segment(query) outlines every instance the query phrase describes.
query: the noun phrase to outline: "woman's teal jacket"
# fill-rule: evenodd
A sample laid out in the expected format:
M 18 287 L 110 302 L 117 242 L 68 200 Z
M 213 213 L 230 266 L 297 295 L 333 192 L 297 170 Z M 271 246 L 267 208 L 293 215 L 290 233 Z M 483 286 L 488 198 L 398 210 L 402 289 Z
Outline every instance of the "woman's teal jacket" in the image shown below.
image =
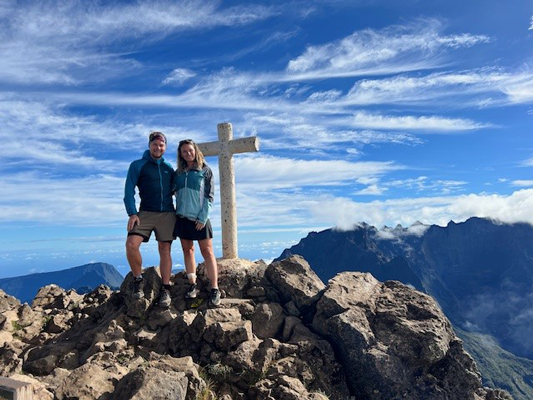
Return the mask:
M 177 171 L 174 176 L 174 185 L 176 193 L 176 213 L 181 216 L 191 220 L 200 222 L 204 224 L 207 222 L 214 198 L 214 180 L 212 171 L 208 165 L 204 163 L 204 167 L 200 170 L 196 169 L 191 169 L 185 172 L 178 173 Z

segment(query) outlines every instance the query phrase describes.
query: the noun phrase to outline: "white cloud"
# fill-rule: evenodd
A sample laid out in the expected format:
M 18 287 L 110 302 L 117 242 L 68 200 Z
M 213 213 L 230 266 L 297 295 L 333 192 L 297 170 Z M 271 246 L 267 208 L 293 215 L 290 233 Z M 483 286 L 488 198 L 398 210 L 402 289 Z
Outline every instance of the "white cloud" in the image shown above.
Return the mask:
M 63 179 L 54 179 L 44 174 L 29 172 L 0 177 L 0 184 L 4 190 L 0 202 L 0 223 L 8 223 L 12 222 L 21 223 L 28 221 L 39 224 L 83 226 L 115 226 L 119 223 L 124 223 L 126 216 L 122 200 L 123 196 L 124 179 L 108 175 L 96 175 Z
M 523 79 L 523 75 L 519 76 L 492 70 L 482 70 L 451 73 L 441 73 L 424 76 L 397 76 L 390 78 L 367 80 L 361 80 L 354 85 L 343 100 L 347 103 L 360 105 L 373 104 L 390 104 L 399 103 L 414 104 L 424 101 L 425 105 L 429 101 L 442 101 L 443 98 L 472 96 L 490 92 L 496 93 L 501 92 L 500 87 L 504 88 L 506 84 L 513 84 L 518 79 Z M 461 103 L 458 107 L 469 106 Z
M 377 114 L 373 114 L 366 112 L 356 112 L 350 122 L 354 127 L 372 129 L 409 130 L 422 131 L 426 133 L 447 132 L 473 130 L 490 127 L 490 124 L 479 123 L 468 119 L 456 118 L 448 118 L 437 116 L 396 116 Z
M 175 145 L 184 137 L 195 137 L 199 140 L 207 140 L 207 134 L 199 132 L 193 132 L 177 127 L 166 126 L 157 118 L 153 125 L 149 125 L 153 117 L 143 117 L 142 123 L 116 121 L 115 119 L 100 118 L 75 114 L 60 105 L 54 105 L 52 101 L 48 102 L 16 98 L 16 95 L 0 94 L 0 112 L 4 129 L 0 130 L 0 140 L 6 143 L 14 137 L 24 138 L 26 144 L 15 151 L 9 146 L 0 146 L 0 156 L 7 161 L 0 165 L 0 170 L 13 164 L 23 162 L 27 168 L 44 168 L 49 171 L 55 167 L 63 171 L 68 164 L 70 173 L 77 169 L 88 169 L 94 173 L 103 172 L 124 171 L 131 160 L 125 161 L 117 160 L 116 151 L 136 151 L 134 157 L 139 157 L 147 147 L 147 139 L 150 131 L 156 129 L 165 132 L 169 141 L 167 156 L 173 162 Z
M 510 195 L 486 194 L 473 194 L 457 196 L 395 199 L 363 203 L 344 198 L 325 196 L 315 202 L 310 210 L 316 223 L 323 223 L 337 226 L 342 229 L 350 229 L 359 222 L 364 222 L 377 226 L 401 224 L 407 226 L 419 221 L 428 224 L 446 225 L 450 220 L 463 221 L 473 216 L 492 218 L 506 223 L 525 222 L 533 224 L 533 215 L 531 211 L 533 204 L 533 189 L 524 189 L 515 192 Z
M 511 182 L 511 186 L 526 187 L 532 187 L 533 185 L 533 180 L 515 180 Z
M 446 195 L 458 191 L 462 191 L 469 182 L 452 180 L 431 180 L 425 176 L 421 176 L 416 178 L 411 178 L 400 180 L 393 180 L 388 182 L 384 182 L 383 185 L 390 187 L 414 190 L 419 192 L 426 191 L 431 191 Z
M 528 103 L 533 101 L 533 75 L 529 74 L 524 74 L 524 75 L 507 84 L 502 90 L 508 97 L 511 102 L 517 104 L 524 103 Z
M 241 182 L 247 185 L 260 185 L 263 191 L 271 189 L 290 188 L 308 186 L 332 186 L 353 183 L 360 178 L 377 177 L 393 171 L 404 169 L 406 167 L 390 162 L 374 162 L 370 161 L 360 162 L 350 162 L 342 160 L 302 160 L 263 155 L 257 156 L 240 155 L 239 157 L 235 157 L 236 173 L 237 182 Z
M 256 5 L 221 8 L 220 3 L 213 1 L 172 1 L 166 0 L 105 5 L 77 1 L 68 2 L 52 1 L 9 4 L 2 10 L 5 22 L 0 28 L 0 79 L 24 84 L 41 83 L 56 83 L 71 84 L 89 80 L 104 80 L 112 76 L 118 76 L 129 70 L 138 68 L 139 64 L 130 58 L 114 52 L 109 45 L 114 43 L 129 42 L 135 48 L 147 41 L 155 41 L 172 33 L 186 30 L 209 29 L 219 26 L 235 26 L 244 25 L 270 17 L 278 12 L 272 8 Z
M 443 36 L 441 32 L 443 28 L 441 23 L 436 20 L 420 20 L 404 26 L 391 26 L 378 31 L 370 29 L 358 31 L 349 36 L 337 41 L 317 46 L 309 46 L 303 54 L 288 63 L 287 70 L 294 78 L 305 79 L 314 79 L 328 77 L 353 76 L 367 74 L 382 74 L 432 68 L 442 63 L 442 56 L 447 48 L 452 49 L 471 46 L 489 41 L 488 37 L 480 35 L 471 35 L 467 34 Z
M 532 158 L 525 160 L 520 164 L 523 166 L 528 167 L 533 166 L 533 156 Z
M 530 25 L 528 29 L 529 30 L 533 30 L 533 17 L 532 15 Z
M 385 191 L 389 190 L 387 188 L 378 186 L 379 185 L 374 184 L 370 185 L 363 189 L 356 192 L 355 193 L 355 194 L 360 195 L 382 195 Z
M 406 236 L 414 236 L 421 237 L 429 229 L 430 225 L 426 225 L 419 223 L 415 223 L 407 228 L 400 227 L 402 226 L 398 224 L 395 228 L 391 228 L 385 227 L 377 232 L 376 236 L 381 239 L 390 240 L 400 239 Z
M 164 85 L 168 85 L 181 84 L 193 77 L 197 75 L 196 74 L 195 72 L 188 69 L 182 68 L 178 68 L 173 70 L 169 76 L 163 80 L 162 84 Z

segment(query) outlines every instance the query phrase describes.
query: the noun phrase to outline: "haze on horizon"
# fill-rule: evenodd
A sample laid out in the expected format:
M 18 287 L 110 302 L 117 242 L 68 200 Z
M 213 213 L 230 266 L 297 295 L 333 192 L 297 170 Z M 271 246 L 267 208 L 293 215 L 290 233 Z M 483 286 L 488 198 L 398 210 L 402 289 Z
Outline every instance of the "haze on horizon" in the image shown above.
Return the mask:
M 123 275 L 128 272 L 124 251 L 126 216 L 122 200 L 124 180 L 129 163 L 143 154 L 150 130 L 161 130 L 170 138 L 166 157 L 175 167 L 175 150 L 180 139 L 191 138 L 198 142 L 217 140 L 216 123 L 231 121 L 236 137 L 256 135 L 262 140 L 260 153 L 235 155 L 240 257 L 272 259 L 310 232 L 336 226 L 346 229 L 361 221 L 380 227 L 421 223 L 443 225 L 476 216 L 493 218 L 505 222 L 533 222 L 533 143 L 530 136 L 533 117 L 533 3 L 519 0 L 510 5 L 497 1 L 424 1 L 341 0 L 270 2 L 173 1 L 121 2 L 105 5 L 95 2 L 24 1 L 0 0 L 0 127 L 2 164 L 0 168 L 0 278 L 72 267 L 95 261 L 113 263 Z M 220 256 L 219 188 L 212 217 L 216 238 L 215 253 Z M 145 266 L 158 263 L 154 238 L 144 248 Z M 173 254 L 176 267 L 183 263 L 177 242 Z M 208 158 L 211 165 L 218 181 L 217 158 Z

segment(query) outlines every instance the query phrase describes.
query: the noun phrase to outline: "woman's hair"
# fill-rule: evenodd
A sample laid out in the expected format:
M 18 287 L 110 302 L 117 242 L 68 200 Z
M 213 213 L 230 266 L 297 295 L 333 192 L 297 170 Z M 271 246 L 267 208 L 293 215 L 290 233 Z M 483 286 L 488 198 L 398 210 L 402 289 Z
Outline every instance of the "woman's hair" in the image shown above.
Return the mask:
M 203 154 L 194 141 L 190 139 L 186 139 L 179 142 L 178 151 L 178 173 L 182 173 L 187 169 L 188 165 L 186 161 L 181 154 L 181 150 L 182 146 L 188 144 L 193 146 L 195 151 L 194 167 L 198 169 L 202 169 L 205 164 L 205 160 Z

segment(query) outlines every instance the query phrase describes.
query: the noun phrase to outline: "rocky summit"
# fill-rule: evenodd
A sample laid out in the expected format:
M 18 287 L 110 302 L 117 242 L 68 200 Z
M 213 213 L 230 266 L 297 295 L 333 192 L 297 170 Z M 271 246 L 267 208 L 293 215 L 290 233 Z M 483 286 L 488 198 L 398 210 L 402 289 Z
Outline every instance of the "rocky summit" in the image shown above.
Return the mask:
M 292 257 L 267 265 L 263 261 L 219 260 L 219 280 L 223 298 L 220 306 L 214 308 L 207 306 L 207 283 L 203 266 L 199 267 L 199 297 L 192 300 L 183 299 L 188 286 L 184 273 L 174 275 L 171 290 L 173 300 L 170 308 L 164 309 L 156 305 L 161 283 L 157 267 L 145 270 L 144 299 L 133 301 L 131 297 L 131 274 L 126 277 L 119 292 L 103 286 L 83 295 L 51 285 L 41 288 L 30 307 L 0 291 L 0 367 L 2 376 L 32 382 L 36 399 L 124 400 L 129 399 L 268 399 L 322 399 L 362 400 L 424 399 L 485 400 L 512 399 L 506 392 L 482 387 L 479 372 L 446 318 L 431 297 L 395 281 L 380 282 L 368 273 L 349 272 L 338 274 L 325 285 L 301 256 Z

